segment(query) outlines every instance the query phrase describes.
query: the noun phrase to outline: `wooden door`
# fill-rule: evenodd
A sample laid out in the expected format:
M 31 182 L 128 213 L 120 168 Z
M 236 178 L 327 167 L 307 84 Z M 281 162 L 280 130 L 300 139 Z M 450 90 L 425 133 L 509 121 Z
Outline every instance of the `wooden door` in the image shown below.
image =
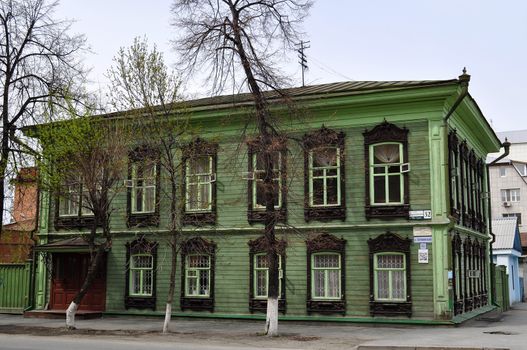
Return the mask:
M 53 270 L 50 301 L 50 309 L 65 310 L 69 305 L 81 287 L 86 276 L 89 264 L 89 255 L 84 253 L 59 253 L 53 255 Z M 104 311 L 105 307 L 106 281 L 106 259 L 104 259 L 99 271 L 88 292 L 84 297 L 79 307 L 79 310 L 99 311 Z

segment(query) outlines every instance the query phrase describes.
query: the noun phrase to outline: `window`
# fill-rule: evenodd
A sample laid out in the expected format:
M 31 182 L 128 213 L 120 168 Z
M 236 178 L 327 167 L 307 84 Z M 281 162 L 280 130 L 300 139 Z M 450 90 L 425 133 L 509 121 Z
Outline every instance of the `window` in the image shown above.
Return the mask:
M 518 172 L 521 176 L 527 176 L 527 164 L 519 163 L 513 163 L 514 166 Z
M 307 300 L 307 311 L 321 313 L 345 313 L 346 309 L 345 296 L 345 249 L 346 241 L 329 234 L 323 233 L 306 242 L 307 246 L 308 271 Z
M 90 227 L 94 222 L 94 218 L 92 210 L 90 209 L 89 194 L 86 188 L 78 181 L 71 181 L 63 186 L 61 191 L 62 193 L 56 198 L 55 207 L 55 220 L 54 224 L 56 229 L 64 228 L 83 227 Z
M 181 275 L 182 281 L 180 305 L 182 310 L 205 310 L 212 311 L 214 307 L 214 266 L 216 245 L 212 242 L 206 240 L 200 237 L 196 237 L 188 240 L 182 244 L 181 250 L 182 254 L 182 271 Z
M 129 154 L 128 180 L 126 181 L 127 189 L 127 223 L 128 227 L 133 227 L 156 226 L 159 224 L 159 188 L 160 178 L 159 151 L 144 146 L 138 147 Z
M 200 156 L 187 160 L 186 168 L 186 211 L 190 212 L 211 211 L 212 207 L 212 184 L 215 176 L 213 172 L 213 156 Z
M 503 202 L 519 202 L 520 200 L 520 190 L 519 188 L 517 189 L 502 189 L 501 192 L 501 198 Z
M 63 186 L 65 194 L 60 198 L 59 203 L 59 216 L 78 216 L 79 214 L 80 198 L 79 194 L 80 186 L 79 184 L 71 184 Z
M 507 218 L 512 217 L 516 217 L 517 219 L 517 224 L 519 225 L 523 224 L 521 222 L 521 213 L 504 213 L 503 212 L 502 217 Z
M 184 176 L 183 175 L 184 183 L 183 187 L 185 202 L 185 208 L 182 220 L 183 224 L 199 226 L 206 224 L 215 224 L 216 218 L 216 186 L 217 152 L 218 145 L 200 138 L 196 138 L 183 148 Z
M 147 213 L 151 213 L 155 212 L 156 204 L 156 163 L 150 160 L 137 162 L 132 163 L 132 185 L 131 194 L 132 198 L 131 205 L 132 203 L 131 210 L 132 214 Z
M 504 166 L 500 166 L 499 169 L 499 173 L 500 177 L 506 177 L 506 172 L 507 168 Z
M 249 139 L 247 143 L 248 149 L 248 203 L 247 218 L 249 223 L 264 223 L 267 214 L 265 210 L 266 202 L 265 196 L 266 194 L 264 181 L 265 175 L 265 164 L 264 153 L 261 152 L 262 144 L 260 138 Z M 287 151 L 285 139 L 277 139 L 272 142 L 273 148 L 271 152 L 272 180 L 272 186 L 274 205 L 274 213 L 276 221 L 285 222 L 287 217 L 286 202 L 286 157 Z
M 409 171 L 409 164 L 405 163 L 402 157 L 403 147 L 402 143 L 383 143 L 370 146 L 370 158 L 369 162 L 370 166 L 370 197 L 372 205 L 382 205 L 403 204 L 404 183 L 403 173 Z
M 249 310 L 252 312 L 266 312 L 269 282 L 269 266 L 266 252 L 267 248 L 267 241 L 263 235 L 258 238 L 248 242 L 249 248 L 249 261 L 250 265 L 249 288 Z M 286 243 L 283 239 L 276 242 L 276 250 L 278 257 L 279 272 L 278 270 L 279 287 L 278 296 L 279 294 L 278 307 L 279 311 L 285 312 L 286 308 L 285 273 L 285 255 Z
M 312 271 L 312 295 L 313 299 L 341 299 L 341 287 L 340 283 L 341 279 L 341 259 L 340 254 L 330 253 L 318 253 L 313 255 L 312 256 L 312 261 L 311 265 Z
M 455 130 L 451 130 L 449 134 L 448 142 L 449 154 L 449 175 L 450 181 L 449 185 L 450 195 L 450 213 L 457 221 L 459 223 L 461 207 L 460 180 L 460 173 L 459 150 L 459 141 Z
M 336 219 L 345 220 L 346 216 L 345 195 L 345 163 L 344 146 L 345 136 L 343 132 L 338 133 L 322 126 L 322 128 L 310 134 L 304 135 L 303 140 L 304 145 L 305 169 L 305 203 L 304 214 L 306 221 L 316 220 L 321 221 L 327 221 Z
M 186 285 L 185 296 L 190 297 L 210 297 L 210 276 L 211 260 L 209 255 L 193 255 L 186 255 L 186 268 L 185 273 Z
M 130 259 L 130 296 L 151 296 L 153 291 L 153 256 L 150 254 L 133 254 Z
M 411 284 L 410 259 L 410 248 L 412 240 L 408 238 L 403 238 L 391 232 L 388 232 L 375 238 L 368 240 L 370 263 L 370 315 L 405 315 L 410 317 L 412 313 L 411 293 L 410 288 Z
M 384 122 L 363 133 L 364 139 L 366 170 L 365 174 L 366 192 L 366 200 L 365 213 L 367 218 L 398 217 L 408 217 L 409 209 L 409 179 L 410 165 L 408 161 L 408 130 L 384 121 Z
M 268 261 L 266 253 L 260 253 L 254 255 L 254 263 L 253 261 L 254 271 L 253 281 L 254 285 L 254 298 L 261 299 L 266 299 L 268 295 L 269 275 Z M 283 293 L 281 293 L 283 282 L 282 255 L 278 255 L 279 267 L 279 296 Z
M 405 256 L 400 253 L 381 253 L 375 254 L 374 261 L 374 282 L 375 300 L 398 301 L 406 301 L 406 269 Z
M 309 206 L 316 207 L 339 206 L 341 203 L 340 189 L 341 185 L 340 176 L 340 149 L 336 147 L 322 147 L 314 149 L 309 152 Z
M 150 242 L 143 235 L 137 239 L 131 242 L 126 244 L 126 250 L 128 266 L 126 273 L 126 286 L 125 307 L 141 309 L 149 308 L 155 311 L 156 299 L 156 278 L 157 242 Z
M 265 174 L 264 167 L 264 158 L 261 153 L 254 153 L 252 156 L 252 165 L 254 180 L 252 180 L 252 209 L 265 210 L 265 195 L 264 178 Z M 273 173 L 274 206 L 278 210 L 282 205 L 282 156 L 281 152 L 274 152 L 271 158 Z

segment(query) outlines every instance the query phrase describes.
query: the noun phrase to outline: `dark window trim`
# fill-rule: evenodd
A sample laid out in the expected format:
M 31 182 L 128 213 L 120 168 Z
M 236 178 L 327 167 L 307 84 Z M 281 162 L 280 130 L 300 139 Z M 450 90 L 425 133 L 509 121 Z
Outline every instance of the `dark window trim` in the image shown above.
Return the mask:
M 462 243 L 458 232 L 453 235 L 451 243 L 452 247 L 452 265 L 453 277 L 452 281 L 453 285 L 454 303 L 454 315 L 457 315 L 463 313 L 463 308 L 464 292 L 463 288 L 462 277 L 463 273 L 461 268 L 462 266 L 462 256 L 461 249 Z M 456 264 L 458 266 L 459 276 L 456 272 Z M 458 284 L 459 286 L 459 294 L 458 296 L 457 289 Z
M 384 122 L 376 126 L 371 130 L 367 130 L 363 133 L 364 139 L 365 173 L 365 214 L 367 219 L 376 218 L 390 218 L 399 217 L 408 218 L 410 207 L 409 173 L 403 173 L 404 189 L 403 197 L 404 201 L 403 205 L 375 205 L 371 204 L 370 191 L 370 169 L 369 158 L 370 146 L 376 144 L 386 142 L 395 142 L 403 144 L 403 156 L 405 162 L 409 162 L 408 145 L 408 133 L 410 131 L 406 128 L 401 128 L 384 120 Z
M 251 313 L 256 312 L 266 312 L 267 308 L 267 299 L 258 299 L 254 297 L 254 255 L 268 252 L 267 251 L 265 236 L 262 236 L 254 240 L 248 242 L 249 248 L 250 271 L 249 280 L 249 309 Z M 284 314 L 286 313 L 286 253 L 285 255 L 287 243 L 283 240 L 279 240 L 277 243 L 277 253 L 282 257 L 282 270 L 283 274 L 282 283 L 282 287 L 279 300 L 278 301 L 278 310 Z
M 287 218 L 287 171 L 286 167 L 287 145 L 285 139 L 281 139 L 277 141 L 280 146 L 277 150 L 281 155 L 281 204 L 282 204 L 280 208 L 274 211 L 277 222 L 286 222 Z M 247 183 L 248 188 L 247 193 L 248 193 L 247 202 L 247 219 L 250 224 L 259 223 L 265 223 L 266 213 L 265 209 L 257 209 L 253 208 L 253 182 L 256 180 L 248 180 Z M 259 144 L 259 138 L 256 138 L 247 142 L 248 148 L 248 172 L 253 173 L 253 155 L 258 152 Z
M 124 301 L 126 309 L 132 308 L 141 309 L 151 309 L 155 312 L 156 302 L 156 285 L 157 263 L 157 253 L 158 243 L 148 241 L 143 235 L 137 239 L 131 242 L 126 242 L 126 262 L 127 266 L 126 270 L 125 295 Z M 132 254 L 149 253 L 152 255 L 153 263 L 153 271 L 152 296 L 131 296 L 129 288 L 130 288 L 130 261 Z
M 153 226 L 157 227 L 159 224 L 159 220 L 160 184 L 160 174 L 161 170 L 160 163 L 160 157 L 159 150 L 155 150 L 147 147 L 148 146 L 139 146 L 129 153 L 128 172 L 128 180 L 132 180 L 132 165 L 143 161 L 146 159 L 150 159 L 156 162 L 155 168 L 156 170 L 156 184 L 155 207 L 155 211 L 152 213 L 132 213 L 131 207 L 132 207 L 132 187 L 127 187 L 127 227 L 130 228 Z
M 215 264 L 215 258 L 216 244 L 200 237 L 195 237 L 184 242 L 181 248 L 181 289 L 180 306 L 181 310 L 208 311 L 213 312 L 214 308 Z M 185 297 L 186 283 L 185 276 L 186 260 L 186 256 L 190 254 L 205 254 L 210 256 L 210 293 L 209 297 Z
M 460 205 L 461 205 L 459 189 L 460 188 L 459 183 L 460 180 L 458 174 L 459 170 L 459 142 L 456 130 L 452 130 L 449 134 L 448 142 L 449 154 L 449 161 L 448 174 L 449 178 L 450 200 L 450 212 L 451 216 L 455 218 L 456 222 L 459 223 L 460 215 Z M 452 188 L 452 177 L 456 176 L 456 188 Z M 453 193 L 457 194 L 456 195 L 456 202 L 454 203 Z M 454 169 L 457 173 L 451 173 Z
M 212 172 L 216 177 L 216 181 L 211 183 L 212 198 L 211 209 L 210 211 L 198 212 L 186 212 L 186 202 L 183 208 L 182 223 L 185 225 L 201 226 L 206 225 L 215 225 L 217 217 L 217 162 L 218 144 L 209 142 L 199 137 L 192 141 L 182 150 L 183 160 L 184 165 L 182 171 L 183 184 L 182 189 L 182 198 L 186 198 L 187 185 L 186 182 L 186 175 L 187 161 L 193 157 L 208 156 L 212 156 Z
M 304 156 L 304 192 L 305 196 L 304 205 L 304 215 L 306 222 L 315 221 L 313 220 L 325 222 L 333 220 L 340 220 L 345 221 L 346 217 L 346 200 L 345 189 L 346 185 L 345 166 L 345 133 L 339 132 L 329 129 L 323 125 L 319 130 L 303 136 Z M 309 152 L 315 148 L 324 146 L 340 148 L 340 192 L 341 201 L 339 206 L 317 207 L 311 207 L 309 199 Z
M 82 205 L 83 197 L 82 195 L 83 191 L 83 187 L 80 182 L 78 185 L 79 196 L 80 200 L 78 212 L 76 216 L 60 216 L 60 203 L 61 197 L 57 194 L 55 197 L 55 211 L 54 226 L 57 230 L 61 229 L 86 228 L 91 228 L 95 221 L 94 215 L 82 215 Z M 99 222 L 96 226 L 100 226 Z
M 342 238 L 338 238 L 328 233 L 322 233 L 310 240 L 306 241 L 307 251 L 307 297 L 306 306 L 308 314 L 314 313 L 327 314 L 336 313 L 345 314 L 346 310 L 345 270 L 346 264 L 345 252 L 346 240 Z M 314 300 L 312 297 L 312 280 L 311 271 L 312 255 L 315 253 L 322 253 L 324 252 L 340 254 L 341 260 L 341 300 Z
M 411 283 L 411 261 L 410 248 L 412 240 L 408 238 L 402 238 L 396 234 L 389 231 L 374 238 L 368 240 L 370 267 L 370 314 L 374 316 L 378 315 L 391 316 L 405 315 L 410 318 L 412 314 Z M 406 290 L 407 294 L 405 302 L 387 302 L 375 300 L 374 271 L 374 257 L 376 253 L 388 252 L 403 253 L 406 259 Z

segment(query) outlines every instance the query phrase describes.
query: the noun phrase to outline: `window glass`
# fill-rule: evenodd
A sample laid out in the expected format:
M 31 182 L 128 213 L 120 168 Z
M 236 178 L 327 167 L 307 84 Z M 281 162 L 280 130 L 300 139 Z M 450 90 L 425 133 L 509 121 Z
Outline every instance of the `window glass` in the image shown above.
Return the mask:
M 135 162 L 132 166 L 132 209 L 131 207 L 132 213 L 147 213 L 155 211 L 156 183 L 156 164 L 152 161 L 143 161 L 141 162 Z
M 337 147 L 321 147 L 310 150 L 309 157 L 309 190 L 310 206 L 337 206 L 341 204 L 340 191 L 341 182 L 340 175 L 340 149 Z
M 341 295 L 341 268 L 340 263 L 341 258 L 340 254 L 330 253 L 318 253 L 313 255 L 312 256 L 312 297 L 316 299 L 340 299 Z
M 59 216 L 77 216 L 79 213 L 80 198 L 79 193 L 79 184 L 72 184 L 64 186 L 64 194 L 59 200 Z
M 253 156 L 253 163 L 254 181 L 252 182 L 253 190 L 253 209 L 265 209 L 265 188 L 264 183 L 265 171 L 264 156 L 260 153 L 255 153 Z M 280 208 L 282 204 L 282 156 L 281 152 L 273 152 L 271 158 L 273 173 L 273 189 L 275 194 L 274 199 L 274 204 L 275 208 Z
M 507 171 L 506 167 L 502 166 L 501 167 L 500 165 L 499 170 L 500 177 L 505 177 L 506 175 L 506 169 Z
M 254 255 L 254 298 L 267 298 L 268 294 L 268 285 L 269 281 L 268 262 L 267 255 L 264 253 Z M 282 265 L 282 258 L 279 254 L 278 258 L 279 260 L 279 295 L 281 295 L 282 281 L 283 276 Z
M 501 197 L 503 202 L 519 202 L 520 200 L 520 189 L 502 189 L 501 192 Z
M 200 156 L 187 160 L 186 185 L 186 211 L 210 211 L 212 208 L 212 182 L 213 178 L 212 169 L 213 156 Z
M 130 263 L 130 295 L 141 296 L 151 296 L 153 291 L 153 256 L 150 254 L 137 254 L 131 256 Z
M 199 255 L 195 254 L 186 256 L 186 269 L 185 273 L 186 285 L 186 296 L 203 297 L 208 297 L 210 294 L 210 255 Z
M 402 143 L 384 143 L 370 146 L 370 168 L 371 196 L 372 204 L 402 204 L 403 200 L 404 186 L 402 168 L 403 163 L 402 156 Z
M 375 263 L 374 271 L 375 283 L 375 300 L 391 300 L 395 301 L 400 300 L 406 300 L 406 274 L 405 257 L 403 254 L 391 253 L 384 253 L 380 254 L 376 254 L 374 263 Z

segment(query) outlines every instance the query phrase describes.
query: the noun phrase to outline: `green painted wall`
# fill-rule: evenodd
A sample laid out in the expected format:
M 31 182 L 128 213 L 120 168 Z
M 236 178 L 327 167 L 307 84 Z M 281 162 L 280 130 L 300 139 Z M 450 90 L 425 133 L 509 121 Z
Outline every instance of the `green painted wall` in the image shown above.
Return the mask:
M 412 244 L 411 253 L 413 319 L 444 319 L 450 317 L 447 273 L 450 268 L 450 245 L 448 231 L 452 226 L 448 216 L 447 162 L 445 126 L 442 119 L 457 91 L 455 85 L 434 88 L 384 92 L 313 100 L 300 104 L 294 119 L 277 112 L 283 129 L 297 137 L 324 126 L 345 133 L 346 220 L 326 223 L 304 221 L 304 159 L 300 146 L 294 141 L 288 141 L 287 171 L 288 177 L 288 224 L 299 230 L 283 235 L 288 242 L 286 275 L 287 315 L 306 315 L 306 240 L 309 234 L 327 232 L 347 240 L 345 268 L 347 317 L 369 317 L 369 264 L 367 240 L 389 230 L 402 236 L 412 238 L 414 227 L 425 226 L 432 230 L 433 242 L 429 249 L 429 264 L 417 263 L 417 244 Z M 247 314 L 249 291 L 249 250 L 246 242 L 260 235 L 261 225 L 250 225 L 247 221 L 247 182 L 242 179 L 242 172 L 247 171 L 246 147 L 240 132 L 245 117 L 237 110 L 218 108 L 195 109 L 192 118 L 201 138 L 219 142 L 217 181 L 217 224 L 213 227 L 186 227 L 186 234 L 190 236 L 201 235 L 216 242 L 218 247 L 215 280 L 215 312 L 219 314 Z M 365 169 L 363 132 L 380 124 L 384 120 L 409 129 L 410 195 L 410 209 L 432 209 L 433 220 L 415 222 L 404 219 L 378 219 L 366 220 L 364 212 L 365 196 Z M 108 258 L 107 287 L 107 312 L 124 312 L 126 261 L 125 243 L 131 241 L 139 234 L 144 234 L 159 242 L 157 281 L 157 312 L 162 312 L 168 288 L 170 257 L 163 231 L 168 221 L 168 203 L 163 198 L 161 204 L 161 222 L 159 228 L 126 229 L 126 196 L 124 192 L 116 197 L 113 204 L 116 209 L 112 218 L 112 226 L 115 236 Z M 57 232 L 54 227 L 54 200 L 43 209 L 45 221 L 40 224 L 41 238 L 53 240 L 75 233 L 63 230 Z M 488 146 L 471 133 L 470 125 L 465 123 L 460 129 L 462 134 L 474 140 L 479 155 L 487 151 Z M 41 262 L 38 271 L 40 306 L 43 307 L 46 291 L 46 271 Z M 454 123 L 468 112 L 471 119 L 477 119 L 473 106 L 466 106 L 450 119 Z M 179 262 L 174 312 L 179 312 L 181 266 Z M 254 128 L 249 126 L 248 135 Z

